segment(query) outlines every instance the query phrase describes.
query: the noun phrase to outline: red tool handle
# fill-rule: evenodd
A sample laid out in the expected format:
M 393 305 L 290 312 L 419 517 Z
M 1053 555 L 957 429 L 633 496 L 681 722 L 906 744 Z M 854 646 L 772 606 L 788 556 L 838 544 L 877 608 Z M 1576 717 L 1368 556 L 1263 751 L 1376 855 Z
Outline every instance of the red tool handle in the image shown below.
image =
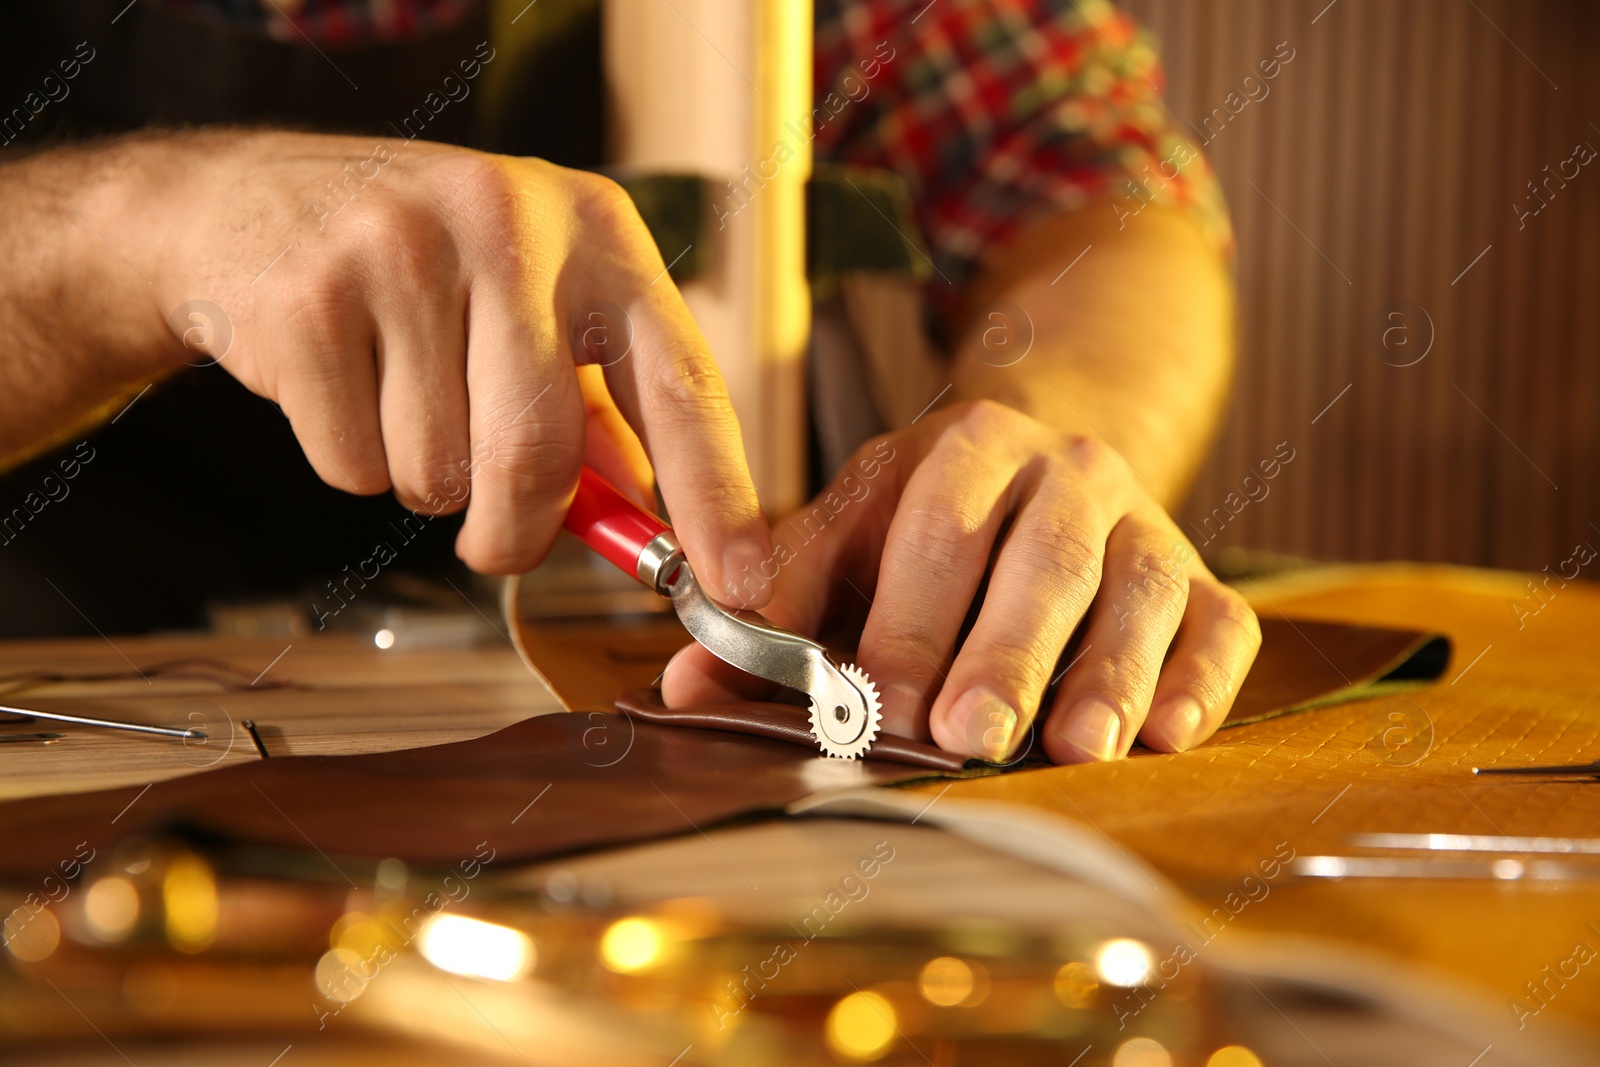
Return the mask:
M 592 549 L 631 577 L 637 578 L 639 560 L 647 545 L 670 528 L 656 516 L 638 506 L 586 464 L 582 469 L 575 497 L 564 521 L 564 528 L 579 537 Z

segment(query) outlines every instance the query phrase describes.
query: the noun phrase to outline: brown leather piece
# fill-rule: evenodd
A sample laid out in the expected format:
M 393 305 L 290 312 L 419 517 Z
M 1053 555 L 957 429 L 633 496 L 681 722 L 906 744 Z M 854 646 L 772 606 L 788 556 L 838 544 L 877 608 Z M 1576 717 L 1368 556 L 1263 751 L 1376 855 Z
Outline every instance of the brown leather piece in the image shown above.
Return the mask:
M 220 768 L 148 786 L 34 798 L 0 804 L 0 873 L 31 881 L 85 841 L 102 853 L 120 839 L 175 831 L 194 838 L 318 852 L 329 859 L 328 875 L 341 879 L 336 863 L 345 857 L 396 858 L 418 865 L 451 865 L 472 857 L 480 841 L 497 850 L 496 864 L 688 833 L 741 816 L 774 811 L 826 788 L 893 783 L 928 776 L 925 769 L 890 762 L 835 760 L 786 742 L 720 731 L 688 730 L 606 712 L 544 714 L 470 741 L 377 754 L 283 757 Z
M 1420 682 L 1437 680 L 1448 664 L 1451 651 L 1449 638 L 1439 633 L 1288 618 L 1265 614 L 1260 620 L 1263 641 L 1257 659 L 1222 726 L 1230 726 L 1260 721 L 1285 713 L 1356 698 L 1362 690 L 1384 679 L 1401 679 Z
M 818 745 L 811 732 L 808 712 L 795 706 L 766 702 L 732 702 L 686 708 L 669 708 L 663 703 L 659 688 L 649 687 L 629 691 L 616 700 L 616 709 L 641 720 L 664 725 L 719 730 L 786 741 L 815 751 Z M 870 760 L 912 765 L 949 774 L 962 772 L 970 761 L 964 756 L 946 752 L 931 744 L 894 734 L 880 733 L 866 757 Z M 987 765 L 974 761 L 980 767 Z
M 150 786 L 0 803 L 0 875 L 48 870 L 82 841 L 102 850 L 122 838 L 176 831 L 198 838 L 317 852 L 329 857 L 398 858 L 418 865 L 459 863 L 485 841 L 512 862 L 681 834 L 742 816 L 777 811 L 795 800 L 838 786 L 898 783 L 931 776 L 987 777 L 1001 770 L 905 738 L 882 734 L 867 761 L 842 761 L 819 755 L 803 712 L 793 706 L 753 702 L 668 711 L 653 691 L 634 691 L 618 704 L 626 714 L 596 711 L 537 716 L 485 737 L 444 745 L 377 754 L 281 757 L 220 768 Z M 1358 690 L 1426 640 L 1426 634 L 1265 619 L 1263 652 L 1239 700 L 1254 719 Z M 1039 765 L 1018 760 L 1009 769 Z
M 1355 698 L 1383 679 L 1434 680 L 1448 663 L 1450 649 L 1448 638 L 1425 632 L 1262 617 L 1262 648 L 1223 726 L 1234 726 Z M 643 687 L 626 692 L 614 702 L 618 709 L 649 722 L 767 737 L 816 750 L 806 711 L 794 706 L 770 702 L 742 701 L 683 708 L 666 708 L 656 687 Z M 898 735 L 880 734 L 867 758 L 915 765 L 951 774 L 972 768 L 998 769 L 989 764 L 945 752 L 932 745 Z M 1022 756 L 1032 763 L 1045 758 L 1035 742 Z M 1008 767 L 1020 766 L 1024 760 L 1013 760 Z

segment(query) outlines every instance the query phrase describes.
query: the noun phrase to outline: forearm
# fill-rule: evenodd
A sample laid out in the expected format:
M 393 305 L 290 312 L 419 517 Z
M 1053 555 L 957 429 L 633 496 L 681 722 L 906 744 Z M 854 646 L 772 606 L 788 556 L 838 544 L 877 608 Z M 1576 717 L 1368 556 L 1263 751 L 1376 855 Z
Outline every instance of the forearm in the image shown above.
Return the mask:
M 0 165 L 0 305 L 0 470 L 9 467 L 98 419 L 140 383 L 182 365 L 182 349 L 166 327 L 154 284 L 162 207 L 173 192 L 180 155 L 162 135 L 145 135 L 34 153 Z
M 1064 431 L 1103 437 L 1128 460 L 1151 493 L 1170 508 L 1182 497 L 1214 433 L 1226 397 L 1233 361 L 1234 291 L 1226 266 L 1182 216 L 1148 211 L 1120 230 L 1113 214 L 1089 210 L 1055 217 L 1021 237 L 973 288 L 955 364 L 955 398 L 993 398 Z M 1031 349 L 1018 358 L 1031 333 Z

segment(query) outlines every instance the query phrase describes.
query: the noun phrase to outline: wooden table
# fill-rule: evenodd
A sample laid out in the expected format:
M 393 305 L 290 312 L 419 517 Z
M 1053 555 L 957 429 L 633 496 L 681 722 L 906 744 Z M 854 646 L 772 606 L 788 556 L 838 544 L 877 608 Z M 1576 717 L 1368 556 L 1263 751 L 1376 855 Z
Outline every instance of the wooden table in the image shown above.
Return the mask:
M 59 742 L 0 744 L 0 799 L 143 784 L 260 757 L 242 722 L 253 720 L 271 755 L 372 753 L 479 737 L 531 716 L 563 709 L 507 644 L 409 651 L 383 650 L 353 635 L 321 635 L 293 640 L 219 639 L 200 636 L 95 638 L 0 643 L 0 678 L 42 673 L 75 677 L 107 672 L 121 675 L 114 680 L 55 683 L 19 692 L 0 682 L 0 703 L 159 725 L 201 725 L 209 734 L 205 744 L 35 720 L 25 731 L 65 733 Z M 155 665 L 200 659 L 217 664 L 205 671 L 227 684 L 155 670 Z
M 1600 837 L 1600 782 L 1474 778 L 1472 766 L 1574 763 L 1600 759 L 1600 586 L 1575 581 L 1531 597 L 1527 576 L 1439 567 L 1390 566 L 1334 569 L 1244 589 L 1261 612 L 1444 631 L 1454 640 L 1455 656 L 1445 679 L 1428 689 L 1229 728 L 1192 753 L 957 782 L 947 797 L 1010 801 L 1086 822 L 1175 881 L 1197 904 L 1195 921 L 1203 939 L 1245 932 L 1307 934 L 1398 958 L 1479 993 L 1530 1029 L 1552 1018 L 1600 1030 L 1600 881 L 1274 878 L 1265 897 L 1206 922 L 1267 858 L 1286 849 L 1299 856 L 1360 854 L 1350 835 L 1374 832 Z M 1431 744 L 1385 749 L 1382 733 L 1403 723 L 1432 729 Z M 1588 868 L 1600 876 L 1600 856 Z
M 1079 820 L 1160 870 L 1194 899 L 1197 926 L 1223 938 L 1261 932 L 1313 935 L 1403 960 L 1476 992 L 1533 1027 L 1600 1020 L 1600 881 L 1272 879 L 1268 894 L 1207 927 L 1206 920 L 1268 857 L 1356 854 L 1350 835 L 1366 831 L 1600 837 L 1600 782 L 1476 780 L 1471 766 L 1583 761 L 1600 758 L 1600 588 L 1575 581 L 1531 597 L 1525 576 L 1436 567 L 1392 566 L 1336 569 L 1245 587 L 1263 613 L 1442 630 L 1455 641 L 1455 658 L 1445 679 L 1429 689 L 1308 712 L 1227 730 L 1194 752 L 928 786 L 928 796 L 1004 800 Z M 161 660 L 201 655 L 236 668 L 235 688 L 158 676 L 47 687 L 11 700 L 167 724 L 183 721 L 188 709 L 222 717 L 212 728 L 221 749 L 65 727 L 68 738 L 54 745 L 0 745 L 0 797 L 136 785 L 258 755 L 241 730 L 228 746 L 225 726 L 253 718 L 274 754 L 373 751 L 462 739 L 560 707 L 506 646 L 398 654 L 342 637 L 321 637 L 292 643 L 194 638 L 119 638 L 0 644 L 0 674 L 45 670 L 67 674 L 144 669 Z M 1432 735 L 1396 752 L 1381 743 L 1396 714 Z M 1572 973 L 1578 945 L 1598 955 Z M 306 688 L 265 688 L 271 680 L 290 680 Z

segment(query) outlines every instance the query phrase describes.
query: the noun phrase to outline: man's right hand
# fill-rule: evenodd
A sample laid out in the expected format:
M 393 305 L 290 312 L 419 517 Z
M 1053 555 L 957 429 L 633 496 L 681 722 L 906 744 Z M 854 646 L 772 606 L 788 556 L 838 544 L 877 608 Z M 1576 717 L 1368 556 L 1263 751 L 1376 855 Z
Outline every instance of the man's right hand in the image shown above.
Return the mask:
M 271 132 L 142 135 L 106 146 L 116 160 L 79 174 L 65 168 L 95 159 L 92 148 L 40 154 L 19 164 L 56 187 L 77 213 L 57 212 L 58 225 L 99 230 L 79 247 L 110 262 L 94 273 L 126 271 L 127 293 L 143 295 L 130 344 L 159 347 L 172 368 L 214 357 L 247 387 L 281 406 L 314 469 L 331 485 L 362 495 L 392 490 L 405 506 L 438 514 L 467 508 L 456 552 L 479 572 L 512 573 L 536 566 L 556 535 L 585 457 L 619 484 L 647 490 L 653 465 L 688 556 L 713 592 L 771 553 L 769 535 L 746 465 L 740 432 L 716 364 L 629 197 L 611 180 L 540 161 L 502 157 L 426 143 Z M 225 314 L 226 326 L 179 313 L 201 300 Z M 447 489 L 470 480 L 470 497 Z

